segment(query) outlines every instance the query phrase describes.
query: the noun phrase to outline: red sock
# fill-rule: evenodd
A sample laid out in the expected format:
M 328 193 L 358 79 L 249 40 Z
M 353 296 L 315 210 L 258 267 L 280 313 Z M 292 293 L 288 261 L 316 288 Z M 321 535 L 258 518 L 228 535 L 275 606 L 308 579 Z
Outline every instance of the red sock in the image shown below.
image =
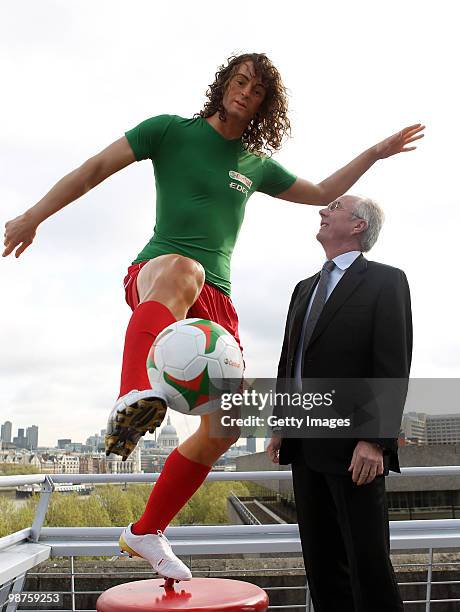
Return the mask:
M 133 535 L 143 535 L 149 533 L 155 533 L 159 530 L 164 531 L 172 519 L 193 495 L 203 482 L 211 469 L 211 466 L 198 463 L 183 456 L 176 447 L 171 453 L 167 459 L 160 475 L 152 490 L 145 510 L 142 516 L 131 528 Z
M 157 335 L 167 326 L 176 321 L 169 309 L 158 301 L 147 301 L 138 305 L 133 312 L 127 328 L 124 348 L 120 392 L 119 397 L 134 389 L 143 390 L 151 388 L 148 378 L 146 367 L 146 359 L 151 346 Z

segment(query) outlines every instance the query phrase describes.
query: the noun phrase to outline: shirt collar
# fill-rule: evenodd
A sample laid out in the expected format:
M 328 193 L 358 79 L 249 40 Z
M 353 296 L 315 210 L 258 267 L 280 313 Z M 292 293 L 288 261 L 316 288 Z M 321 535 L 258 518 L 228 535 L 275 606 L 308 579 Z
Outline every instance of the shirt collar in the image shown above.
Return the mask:
M 339 255 L 332 259 L 336 266 L 343 271 L 349 268 L 356 259 L 361 255 L 361 251 L 354 250 Z

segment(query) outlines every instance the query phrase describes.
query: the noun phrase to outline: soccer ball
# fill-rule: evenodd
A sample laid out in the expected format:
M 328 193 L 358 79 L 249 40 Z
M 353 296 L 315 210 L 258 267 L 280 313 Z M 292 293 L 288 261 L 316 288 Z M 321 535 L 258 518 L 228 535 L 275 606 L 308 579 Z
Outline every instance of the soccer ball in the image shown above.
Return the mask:
M 147 358 L 147 370 L 150 383 L 153 388 L 158 384 L 168 396 L 170 408 L 185 414 L 199 415 L 212 412 L 220 408 L 220 398 L 222 393 L 236 391 L 240 386 L 243 374 L 243 358 L 236 340 L 220 325 L 212 321 L 196 318 L 192 318 L 178 321 L 163 329 L 154 341 Z

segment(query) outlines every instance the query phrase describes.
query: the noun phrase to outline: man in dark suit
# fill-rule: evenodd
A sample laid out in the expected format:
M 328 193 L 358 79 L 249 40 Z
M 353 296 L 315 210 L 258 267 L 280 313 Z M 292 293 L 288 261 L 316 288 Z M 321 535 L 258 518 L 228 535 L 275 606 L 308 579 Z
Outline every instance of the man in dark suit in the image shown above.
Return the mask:
M 394 422 L 400 423 L 411 362 L 412 344 L 412 325 L 409 287 L 404 272 L 396 268 L 366 260 L 362 254 L 374 245 L 383 222 L 383 213 L 377 204 L 369 199 L 345 195 L 320 211 L 321 223 L 317 238 L 324 248 L 328 260 L 320 273 L 298 283 L 291 297 L 278 373 L 278 390 L 284 390 L 289 383 L 292 389 L 305 390 L 305 379 L 353 379 L 357 381 L 390 379 L 397 391 L 390 408 Z M 315 612 L 401 612 L 403 607 L 389 553 L 389 529 L 385 490 L 385 476 L 389 470 L 399 472 L 397 431 L 390 438 L 385 435 L 316 438 L 285 436 L 275 430 L 266 452 L 274 463 L 292 464 L 293 484 L 306 572 Z M 363 381 L 357 399 L 366 386 Z

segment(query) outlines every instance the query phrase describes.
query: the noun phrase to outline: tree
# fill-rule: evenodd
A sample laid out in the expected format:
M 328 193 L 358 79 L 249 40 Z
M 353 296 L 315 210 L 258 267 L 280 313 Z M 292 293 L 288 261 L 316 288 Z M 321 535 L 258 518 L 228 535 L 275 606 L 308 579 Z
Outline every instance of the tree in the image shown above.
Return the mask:
M 77 500 L 83 516 L 84 526 L 92 527 L 93 526 L 108 527 L 112 526 L 112 522 L 108 512 L 104 505 L 102 503 L 100 498 L 96 495 L 92 495 L 85 497 L 81 497 Z
M 0 496 L 0 537 L 2 537 L 10 533 L 11 533 L 10 525 L 11 517 L 14 513 L 14 506 L 11 500 Z
M 188 524 L 224 524 L 228 523 L 227 501 L 232 492 L 240 496 L 245 496 L 249 494 L 247 488 L 242 482 L 216 482 L 206 483 L 202 485 L 185 506 L 172 521 L 173 525 Z
M 27 500 L 25 504 L 17 508 L 11 500 L 0 497 L 0 537 L 7 535 L 31 526 L 35 512 L 38 499 L 34 498 Z
M 78 495 L 75 493 L 55 493 L 52 494 L 45 521 L 45 525 L 51 527 L 61 526 L 65 527 L 78 526 L 85 526 L 85 517 L 78 503 Z
M 126 493 L 130 504 L 133 517 L 133 520 L 137 520 L 143 513 L 145 509 L 147 501 L 149 497 L 152 490 L 152 485 L 128 485 Z
M 113 526 L 125 526 L 134 520 L 134 518 L 130 502 L 127 494 L 119 487 L 110 485 L 102 487 L 98 487 L 97 492 L 93 493 L 100 499 L 102 505 L 108 513 Z
M 38 502 L 38 496 L 34 496 L 27 500 L 25 504 L 16 509 L 10 518 L 10 533 L 26 528 L 31 526 L 34 518 Z
M 0 465 L 0 475 L 18 475 L 27 474 L 40 473 L 39 468 L 30 465 L 6 463 L 2 462 Z

